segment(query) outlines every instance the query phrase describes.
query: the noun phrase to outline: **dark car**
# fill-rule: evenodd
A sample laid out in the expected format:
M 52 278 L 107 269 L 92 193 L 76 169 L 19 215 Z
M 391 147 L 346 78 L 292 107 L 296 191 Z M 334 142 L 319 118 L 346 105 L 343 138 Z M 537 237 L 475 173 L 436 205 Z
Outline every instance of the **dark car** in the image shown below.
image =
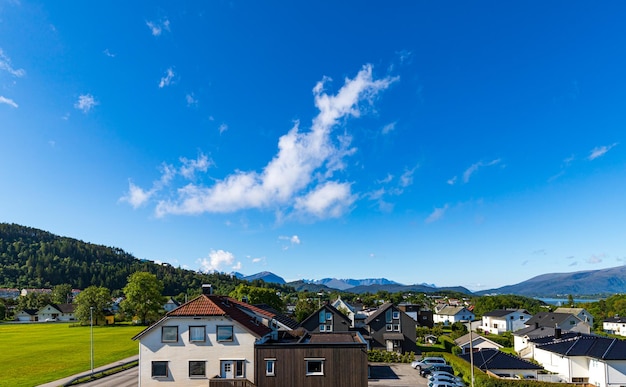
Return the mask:
M 438 364 L 434 364 L 426 368 L 421 369 L 420 371 L 420 375 L 425 377 L 433 372 L 438 371 L 443 371 L 448 372 L 454 375 L 454 371 L 452 367 L 448 365 Z

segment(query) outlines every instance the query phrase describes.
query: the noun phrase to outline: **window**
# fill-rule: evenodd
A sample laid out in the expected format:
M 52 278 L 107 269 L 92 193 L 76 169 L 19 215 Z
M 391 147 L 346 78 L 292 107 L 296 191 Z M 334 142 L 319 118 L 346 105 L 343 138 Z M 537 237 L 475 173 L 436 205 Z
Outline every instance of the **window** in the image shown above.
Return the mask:
M 206 327 L 204 326 L 190 326 L 189 329 L 189 341 L 192 342 L 202 342 L 206 341 Z
M 178 326 L 163 326 L 162 329 L 162 342 L 177 342 L 178 340 Z
M 399 311 L 393 311 L 393 319 L 398 320 L 396 319 L 400 319 L 400 315 Z
M 400 325 L 398 324 L 393 324 L 393 330 L 397 332 L 401 331 L 400 330 Z
M 393 324 L 386 324 L 386 331 L 392 331 L 393 329 Z
M 514 316 L 510 316 L 510 320 L 513 320 L 514 318 Z
M 233 341 L 234 337 L 233 330 L 233 326 L 217 326 L 217 341 Z
M 333 317 L 332 313 L 326 313 L 326 320 L 332 320 L 332 316 Z
M 275 376 L 275 363 L 276 359 L 265 359 L 265 362 L 266 376 Z
M 206 377 L 206 361 L 189 361 L 189 377 Z
M 389 309 L 385 312 L 386 323 L 391 323 L 392 321 L 392 311 L 393 310 Z
M 319 321 L 320 323 L 324 323 L 326 320 L 326 314 L 324 310 L 323 310 L 319 312 Z
M 152 372 L 151 374 L 153 378 L 161 378 L 168 377 L 168 362 L 166 361 L 152 361 Z
M 306 363 L 306 374 L 307 376 L 318 375 L 324 375 L 324 359 L 305 359 Z
M 328 332 L 332 332 L 333 328 L 332 330 L 332 325 L 326 325 L 326 331 Z
M 319 328 L 320 332 L 325 332 L 326 325 L 324 324 L 320 324 Z
M 236 360 L 235 363 L 235 375 L 234 373 L 235 378 L 241 378 L 245 377 L 245 361 L 243 360 Z

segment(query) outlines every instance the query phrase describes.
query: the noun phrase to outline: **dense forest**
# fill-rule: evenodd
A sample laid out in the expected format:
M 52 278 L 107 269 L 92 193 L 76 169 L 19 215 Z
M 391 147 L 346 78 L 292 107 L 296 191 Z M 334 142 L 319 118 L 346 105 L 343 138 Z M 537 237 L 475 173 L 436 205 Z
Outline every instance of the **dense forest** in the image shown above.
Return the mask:
M 225 274 L 206 274 L 145 260 L 140 260 L 119 248 L 102 246 L 66 237 L 61 237 L 39 229 L 12 224 L 0 223 L 0 287 L 19 288 L 51 288 L 57 285 L 68 283 L 74 288 L 83 289 L 92 285 L 105 287 L 113 291 L 122 289 L 126 285 L 129 275 L 138 271 L 151 272 L 164 283 L 164 294 L 175 295 L 188 292 L 193 293 L 199 291 L 203 283 L 210 283 L 220 294 L 227 294 L 235 289 L 238 284 L 247 282 Z M 264 287 L 265 283 L 259 281 L 254 285 Z M 272 283 L 272 287 L 281 288 L 281 286 Z

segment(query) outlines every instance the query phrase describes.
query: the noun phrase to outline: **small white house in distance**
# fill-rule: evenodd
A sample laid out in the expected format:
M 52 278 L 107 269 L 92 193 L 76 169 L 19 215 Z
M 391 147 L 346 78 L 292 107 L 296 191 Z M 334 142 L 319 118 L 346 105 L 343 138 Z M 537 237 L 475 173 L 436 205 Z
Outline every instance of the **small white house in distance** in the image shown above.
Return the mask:
M 441 323 L 444 325 L 450 325 L 456 322 L 463 322 L 472 321 L 475 319 L 475 315 L 470 311 L 466 308 L 461 306 L 446 306 L 433 315 L 433 319 L 434 323 Z
M 276 332 L 242 309 L 245 304 L 228 297 L 209 294 L 203 294 L 167 313 L 164 317 L 135 336 L 132 340 L 139 340 L 139 386 L 207 386 L 211 378 L 217 377 L 221 380 L 229 379 L 239 383 L 247 380 L 254 384 L 255 376 L 255 344 L 262 343 L 275 336 Z
M 478 351 L 488 349 L 494 349 L 499 350 L 503 346 L 490 340 L 485 337 L 475 333 L 469 333 L 460 337 L 455 340 L 455 344 L 461 348 L 463 354 L 470 352 L 470 346 L 472 351 Z
M 603 330 L 605 333 L 626 336 L 626 317 L 615 316 L 615 317 L 603 320 Z
M 593 327 L 594 322 L 594 318 L 592 314 L 587 311 L 583 308 L 578 308 L 570 307 L 572 308 L 564 307 L 559 307 L 553 312 L 558 313 L 566 313 L 571 314 L 577 317 L 582 321 L 586 323 L 590 326 Z
M 524 309 L 498 309 L 485 313 L 482 317 L 482 324 L 480 328 L 484 333 L 499 334 L 506 332 L 512 332 L 526 327 L 526 322 L 533 316 Z

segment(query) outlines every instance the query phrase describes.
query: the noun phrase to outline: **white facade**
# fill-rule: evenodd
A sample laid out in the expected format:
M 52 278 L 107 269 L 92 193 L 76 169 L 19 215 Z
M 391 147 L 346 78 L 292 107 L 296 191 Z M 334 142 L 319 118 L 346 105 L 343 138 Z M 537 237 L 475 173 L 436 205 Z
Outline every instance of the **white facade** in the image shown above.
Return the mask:
M 444 325 L 448 325 L 452 324 L 456 322 L 463 322 L 472 321 L 475 319 L 475 315 L 464 307 L 453 307 L 447 306 L 437 313 L 433 315 L 433 319 L 434 323 L 441 323 Z
M 500 316 L 482 316 L 482 324 L 479 328 L 486 333 L 496 334 L 500 334 L 504 332 L 513 332 L 526 327 L 525 323 L 532 316 L 523 310 L 511 310 L 508 314 Z
M 60 310 L 49 304 L 37 311 L 38 321 L 42 322 L 47 321 L 63 321 L 67 322 L 71 321 L 75 321 L 74 313 L 65 313 Z
M 224 378 L 244 378 L 254 382 L 254 345 L 258 338 L 237 322 L 229 318 L 220 316 L 207 316 L 197 317 L 186 316 L 182 317 L 166 317 L 141 336 L 139 346 L 139 361 L 141 365 L 140 369 L 139 382 L 139 387 L 168 385 L 203 386 L 208 386 L 208 379 L 218 375 Z M 206 369 L 204 376 L 190 376 L 190 362 L 204 362 Z M 218 342 L 217 333 L 218 326 L 223 327 L 232 327 L 232 340 Z M 167 368 L 167 376 L 153 376 L 153 362 L 166 362 Z M 194 332 L 204 329 L 204 341 L 198 340 L 194 341 L 190 340 L 190 327 L 194 327 Z M 164 327 L 171 332 L 177 326 L 176 341 L 163 340 Z M 237 369 L 243 365 L 243 374 L 236 375 Z
M 626 318 L 620 318 L 618 319 L 614 319 L 606 321 L 603 321 L 603 331 L 607 333 L 617 335 L 626 336 Z

